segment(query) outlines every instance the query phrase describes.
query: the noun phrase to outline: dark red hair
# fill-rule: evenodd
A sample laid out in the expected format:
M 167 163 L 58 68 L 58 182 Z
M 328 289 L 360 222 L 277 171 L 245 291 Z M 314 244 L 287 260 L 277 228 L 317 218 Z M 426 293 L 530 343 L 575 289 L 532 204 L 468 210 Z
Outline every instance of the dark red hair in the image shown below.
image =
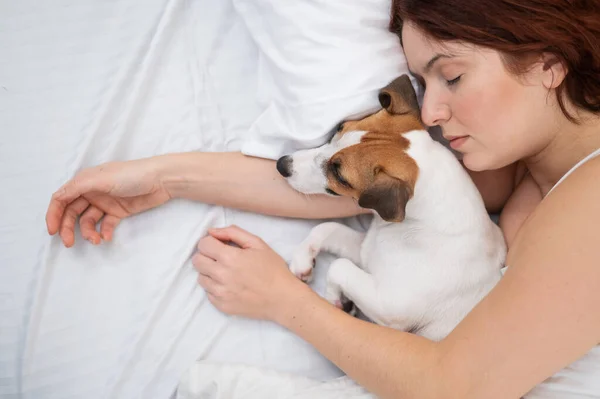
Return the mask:
M 517 75 L 522 74 L 531 65 L 532 57 L 536 58 L 543 53 L 553 54 L 567 69 L 567 76 L 556 90 L 561 109 L 568 119 L 575 120 L 567 111 L 564 101 L 565 94 L 573 105 L 596 114 L 600 113 L 600 0 L 393 0 L 390 31 L 401 37 L 403 21 L 409 21 L 431 38 L 441 41 L 460 41 L 496 50 L 501 53 L 507 70 Z

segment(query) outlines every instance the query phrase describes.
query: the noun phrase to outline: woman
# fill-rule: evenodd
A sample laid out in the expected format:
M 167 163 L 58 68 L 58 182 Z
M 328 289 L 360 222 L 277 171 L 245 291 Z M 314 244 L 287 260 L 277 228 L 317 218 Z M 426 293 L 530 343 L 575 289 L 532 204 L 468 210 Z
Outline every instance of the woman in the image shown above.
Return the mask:
M 214 305 L 226 313 L 275 321 L 304 338 L 354 379 L 381 397 L 424 398 L 516 398 L 529 392 L 529 397 L 600 397 L 600 371 L 598 343 L 600 339 L 600 256 L 597 239 L 600 227 L 600 155 L 600 111 L 600 3 L 593 0 L 399 0 L 394 2 L 391 29 L 401 37 L 410 69 L 426 88 L 421 117 L 425 123 L 440 126 L 454 148 L 462 152 L 464 165 L 471 170 L 489 208 L 504 207 L 500 222 L 509 244 L 508 269 L 500 284 L 440 343 L 354 319 L 327 303 L 289 272 L 286 263 L 259 238 L 235 227 L 214 230 L 200 241 L 193 263 L 199 272 L 199 282 Z M 306 198 L 290 189 L 277 175 L 273 163 L 236 154 L 178 154 L 125 163 L 109 164 L 83 171 L 54 194 L 46 217 L 50 234 L 59 232 L 66 246 L 74 244 L 73 229 L 78 216 L 83 237 L 95 243 L 111 239 L 114 228 L 121 219 L 179 197 L 283 216 L 311 218 L 347 216 L 362 212 L 351 200 L 321 197 Z M 559 378 L 540 383 L 563 368 Z M 102 218 L 99 234 L 94 225 Z M 233 241 L 239 248 L 222 242 Z

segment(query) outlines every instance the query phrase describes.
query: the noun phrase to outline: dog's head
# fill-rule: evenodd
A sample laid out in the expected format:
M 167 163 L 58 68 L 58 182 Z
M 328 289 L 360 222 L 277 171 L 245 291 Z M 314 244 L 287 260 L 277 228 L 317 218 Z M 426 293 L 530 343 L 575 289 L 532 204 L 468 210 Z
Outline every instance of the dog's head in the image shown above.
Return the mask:
M 424 130 L 415 93 L 408 76 L 402 75 L 380 91 L 378 99 L 383 109 L 360 120 L 343 122 L 338 126 L 337 131 L 330 142 L 316 149 L 304 150 L 278 159 L 277 168 L 281 175 L 287 178 L 288 183 L 298 191 L 308 194 L 325 193 L 331 195 L 341 195 L 355 198 L 361 207 L 375 210 L 383 220 L 398 222 L 404 220 L 406 204 L 413 194 L 419 170 L 416 162 L 406 152 L 411 143 L 403 134 L 416 130 Z

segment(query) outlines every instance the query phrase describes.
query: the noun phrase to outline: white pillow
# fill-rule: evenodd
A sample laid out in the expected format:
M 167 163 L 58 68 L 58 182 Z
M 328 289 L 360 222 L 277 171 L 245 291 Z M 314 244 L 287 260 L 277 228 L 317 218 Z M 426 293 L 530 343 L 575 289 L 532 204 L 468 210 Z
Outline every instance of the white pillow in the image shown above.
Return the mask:
M 266 109 L 251 127 L 249 134 L 242 147 L 243 152 L 250 155 L 274 159 L 299 149 L 319 146 L 328 140 L 330 131 L 342 120 L 355 118 L 379 109 L 377 91 L 399 75 L 409 72 L 398 38 L 387 30 L 391 10 L 390 0 L 308 0 L 296 1 L 274 0 L 233 0 L 234 6 L 245 22 L 259 49 L 260 57 L 258 95 Z

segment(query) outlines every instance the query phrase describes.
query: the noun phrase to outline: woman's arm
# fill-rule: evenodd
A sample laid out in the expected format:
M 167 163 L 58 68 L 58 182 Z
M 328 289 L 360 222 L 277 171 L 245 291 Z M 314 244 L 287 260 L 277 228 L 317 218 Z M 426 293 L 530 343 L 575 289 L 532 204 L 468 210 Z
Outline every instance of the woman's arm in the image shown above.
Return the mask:
M 220 153 L 205 153 L 174 154 L 158 157 L 160 179 L 172 197 L 189 199 L 259 213 L 277 216 L 312 219 L 346 217 L 368 212 L 358 206 L 355 200 L 345 197 L 334 197 L 323 195 L 306 195 L 298 192 L 289 186 L 285 180 L 276 170 L 275 161 L 247 156 L 238 152 Z
M 314 219 L 351 216 L 368 212 L 358 206 L 354 200 L 346 197 L 331 197 L 323 195 L 303 195 L 291 188 L 279 174 L 275 167 L 275 161 L 247 156 L 237 152 L 227 153 L 187 153 L 166 155 L 159 157 L 161 178 L 169 192 L 173 196 L 260 213 L 278 216 Z M 466 169 L 481 194 L 489 212 L 500 212 L 508 200 L 524 173 L 523 165 L 515 163 L 497 170 L 477 172 Z
M 79 222 L 82 237 L 95 244 L 111 240 L 114 231 L 122 219 L 159 206 L 173 198 L 183 198 L 276 216 L 315 219 L 353 216 L 367 211 L 361 208 L 351 199 L 343 197 L 336 198 L 324 195 L 303 195 L 292 189 L 278 173 L 274 161 L 245 156 L 240 153 L 211 153 L 196 152 L 172 154 L 123 162 L 111 162 L 82 170 L 53 194 L 46 215 L 46 222 L 49 235 L 59 233 L 65 246 L 69 247 L 75 244 L 75 226 Z
M 504 278 L 446 338 L 438 343 L 357 320 L 335 309 L 296 280 L 291 280 L 285 266 L 255 237 L 234 229 L 214 234 L 218 239 L 237 242 L 241 248 L 233 248 L 210 237 L 202 240 L 194 264 L 200 272 L 200 283 L 206 290 L 212 303 L 224 312 L 275 320 L 305 339 L 359 383 L 383 398 L 428 398 L 495 399 L 518 398 L 549 376 L 579 358 L 600 341 L 600 318 L 597 309 L 600 299 L 600 273 L 597 237 L 600 224 L 600 185 L 596 182 L 600 171 L 600 160 L 583 166 L 550 195 L 531 216 L 520 231 L 508 257 L 509 268 Z M 564 204 L 578 204 L 567 209 Z
M 464 382 L 459 378 L 454 378 L 444 364 L 440 344 L 416 335 L 395 330 L 352 317 L 327 302 L 312 291 L 303 295 L 291 295 L 284 297 L 274 321 L 290 330 L 311 344 L 322 354 L 360 384 L 381 398 L 464 399 Z
M 170 194 L 174 197 L 183 198 L 260 213 L 278 216 L 314 219 L 351 216 L 368 212 L 358 206 L 354 200 L 346 197 L 331 197 L 323 195 L 304 195 L 291 188 L 279 174 L 275 167 L 275 161 L 247 156 L 237 152 L 227 153 L 188 153 L 167 155 L 159 157 L 161 178 Z M 499 212 L 504 206 L 522 177 L 524 170 L 516 163 L 497 170 L 477 172 L 467 170 L 473 181 L 478 188 L 489 212 Z

